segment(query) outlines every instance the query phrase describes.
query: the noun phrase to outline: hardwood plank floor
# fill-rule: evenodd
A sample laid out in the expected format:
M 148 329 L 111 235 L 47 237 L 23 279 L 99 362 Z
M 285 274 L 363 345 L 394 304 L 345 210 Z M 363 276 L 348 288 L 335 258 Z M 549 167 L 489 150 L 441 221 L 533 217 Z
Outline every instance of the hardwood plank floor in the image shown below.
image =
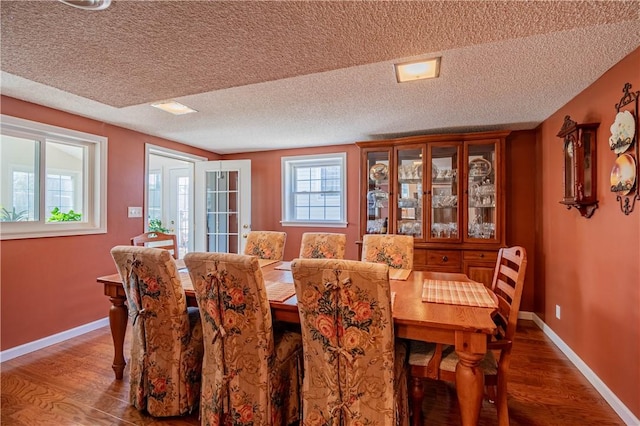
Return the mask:
M 132 408 L 128 402 L 128 368 L 122 381 L 115 380 L 111 368 L 113 352 L 109 328 L 105 327 L 79 337 L 6 362 L 1 364 L 1 410 L 0 423 L 5 426 L 62 425 L 199 425 L 197 414 L 179 418 L 155 419 Z M 508 395 L 511 425 L 624 425 L 621 420 L 589 383 L 532 321 L 521 321 L 518 328 L 512 361 Z M 455 388 L 452 384 L 430 381 L 425 385 L 426 395 L 423 407 L 426 425 L 453 425 L 460 424 Z M 484 400 L 479 425 L 493 425 L 497 423 L 495 406 Z M 129 352 L 128 339 L 124 351 Z

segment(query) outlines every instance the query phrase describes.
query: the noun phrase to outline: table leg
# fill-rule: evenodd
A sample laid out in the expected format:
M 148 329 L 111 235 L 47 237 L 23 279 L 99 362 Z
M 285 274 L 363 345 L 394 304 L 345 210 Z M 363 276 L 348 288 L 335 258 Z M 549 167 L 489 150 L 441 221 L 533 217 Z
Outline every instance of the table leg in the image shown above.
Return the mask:
M 478 423 L 483 394 L 484 384 L 484 374 L 479 365 L 484 356 L 483 354 L 475 354 L 467 352 L 456 351 L 459 359 L 456 369 L 456 388 L 461 414 L 461 421 L 463 426 L 476 426 Z
M 414 426 L 419 426 L 423 425 L 422 410 L 422 404 L 424 396 L 424 390 L 423 379 L 419 377 L 411 377 L 411 384 L 410 403 L 412 415 L 411 420 L 412 418 L 411 425 Z
M 119 296 L 109 297 L 112 304 L 109 313 L 109 320 L 114 347 L 114 358 L 112 367 L 115 373 L 115 378 L 120 381 L 123 377 L 123 373 L 126 363 L 124 357 L 123 348 L 127 322 L 128 310 L 125 301 L 125 297 Z

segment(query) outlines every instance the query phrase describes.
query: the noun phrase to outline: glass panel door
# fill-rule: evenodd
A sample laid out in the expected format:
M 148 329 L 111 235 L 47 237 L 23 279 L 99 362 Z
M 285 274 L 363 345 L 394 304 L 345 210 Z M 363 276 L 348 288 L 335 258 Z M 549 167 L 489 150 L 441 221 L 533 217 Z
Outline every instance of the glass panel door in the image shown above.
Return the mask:
M 239 160 L 237 161 L 224 161 L 196 163 L 196 236 L 195 241 L 196 251 L 202 251 L 232 253 L 242 253 L 244 249 L 246 233 L 250 230 L 250 160 Z
M 431 167 L 429 192 L 430 196 L 429 224 L 430 234 L 429 240 L 434 241 L 460 241 L 460 223 L 461 211 L 459 207 L 459 165 L 461 144 L 453 145 L 430 145 L 430 159 Z
M 389 228 L 390 221 L 389 198 L 390 187 L 389 184 L 389 174 L 390 152 L 389 150 L 382 151 L 371 151 L 367 152 L 367 170 L 368 170 L 367 199 L 366 234 L 385 234 L 392 231 Z
M 397 234 L 411 235 L 418 239 L 423 239 L 423 149 L 421 145 L 420 147 L 409 147 L 397 150 L 397 211 L 396 215 L 397 219 L 396 230 Z
M 499 174 L 496 169 L 496 143 L 479 143 L 475 144 L 469 143 L 467 147 L 468 187 L 468 197 L 467 201 L 468 213 L 466 240 L 498 240 L 496 233 L 498 221 L 498 208 L 500 201 L 496 189 L 499 183 L 497 179 Z

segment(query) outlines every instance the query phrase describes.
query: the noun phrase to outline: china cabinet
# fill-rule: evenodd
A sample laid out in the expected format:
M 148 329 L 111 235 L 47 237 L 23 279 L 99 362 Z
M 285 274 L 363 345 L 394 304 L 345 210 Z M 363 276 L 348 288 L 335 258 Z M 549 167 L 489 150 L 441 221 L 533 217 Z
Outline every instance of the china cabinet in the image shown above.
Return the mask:
M 414 239 L 414 264 L 417 269 L 447 272 L 463 272 L 473 279 L 487 284 L 491 282 L 498 248 L 505 246 L 504 151 L 505 139 L 510 132 L 485 132 L 477 133 L 416 136 L 379 141 L 356 142 L 361 151 L 361 183 L 362 201 L 360 234 L 381 233 L 412 235 Z

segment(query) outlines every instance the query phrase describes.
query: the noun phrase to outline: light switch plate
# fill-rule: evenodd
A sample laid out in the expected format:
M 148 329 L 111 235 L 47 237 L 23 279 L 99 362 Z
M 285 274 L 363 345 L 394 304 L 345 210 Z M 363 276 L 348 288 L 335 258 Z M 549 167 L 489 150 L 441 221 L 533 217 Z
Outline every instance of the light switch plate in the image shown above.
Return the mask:
M 142 217 L 142 207 L 128 207 L 128 217 L 131 218 L 137 218 Z

